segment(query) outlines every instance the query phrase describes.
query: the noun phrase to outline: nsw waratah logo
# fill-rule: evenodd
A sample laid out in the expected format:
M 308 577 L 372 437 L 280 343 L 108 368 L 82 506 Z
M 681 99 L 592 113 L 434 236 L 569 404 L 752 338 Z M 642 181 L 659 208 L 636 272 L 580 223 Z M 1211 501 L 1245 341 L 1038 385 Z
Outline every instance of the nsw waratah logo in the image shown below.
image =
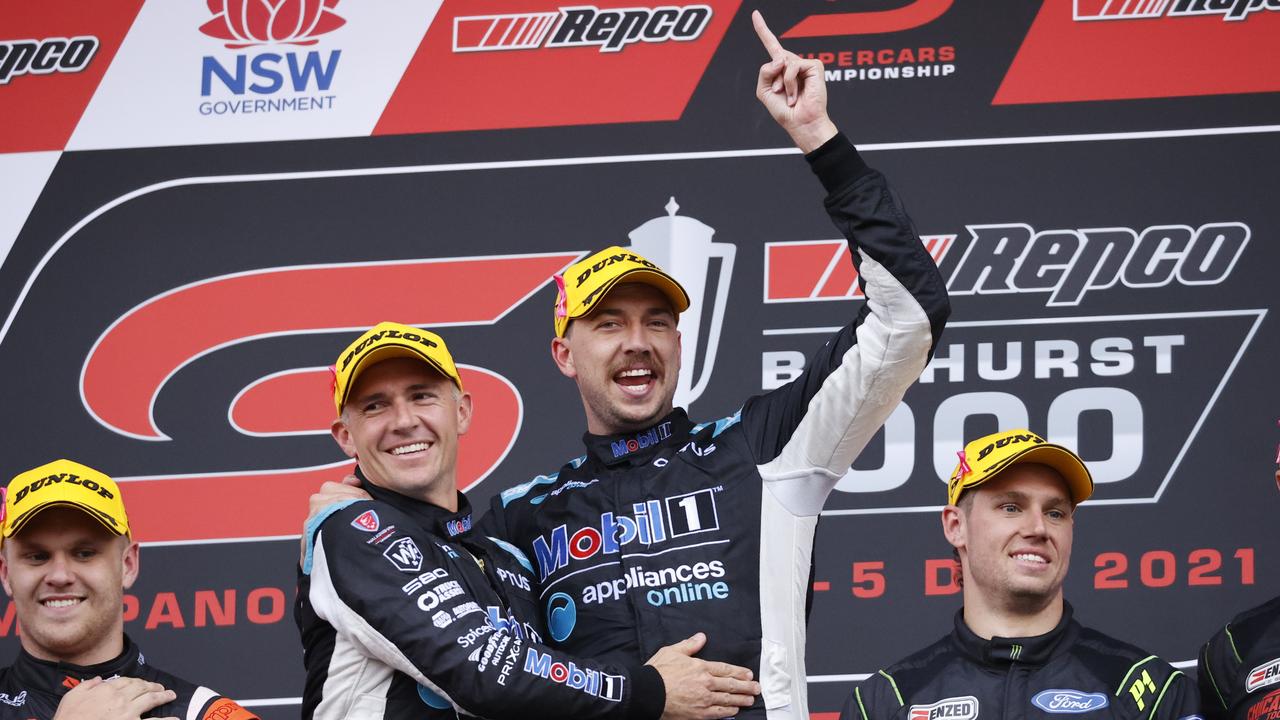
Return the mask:
M 226 48 L 235 49 L 266 44 L 311 45 L 317 43 L 317 37 L 330 32 L 344 25 L 346 21 L 332 10 L 340 0 L 207 0 L 207 4 L 214 17 L 199 28 L 201 32 L 211 37 L 226 41 Z
M 1085 693 L 1080 691 L 1067 689 L 1051 689 L 1040 692 L 1032 698 L 1032 703 L 1039 708 L 1050 713 L 1068 713 L 1073 714 L 1089 712 L 1107 707 L 1109 703 L 1106 695 L 1099 693 Z

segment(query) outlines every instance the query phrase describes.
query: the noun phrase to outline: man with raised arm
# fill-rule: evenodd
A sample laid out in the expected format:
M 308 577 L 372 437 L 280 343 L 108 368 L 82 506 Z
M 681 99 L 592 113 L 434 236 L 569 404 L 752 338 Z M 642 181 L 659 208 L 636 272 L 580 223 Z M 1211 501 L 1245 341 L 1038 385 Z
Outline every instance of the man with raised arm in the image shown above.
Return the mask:
M 826 210 L 847 241 L 867 299 L 845 326 L 813 353 L 796 381 L 746 401 L 735 414 L 710 422 L 695 422 L 673 403 L 680 363 L 678 317 L 689 305 L 684 289 L 662 269 L 634 252 L 614 246 L 586 258 L 559 275 L 551 354 L 561 373 L 576 381 L 586 418 L 585 456 L 496 496 L 484 525 L 527 552 L 535 563 L 552 640 L 574 652 L 626 661 L 644 657 L 662 645 L 699 630 L 710 638 L 701 656 L 757 669 L 762 698 L 738 717 L 806 718 L 805 613 L 815 526 L 826 497 L 924 369 L 950 311 L 944 282 L 883 176 L 869 167 L 828 116 L 822 64 L 785 51 L 755 12 L 754 26 L 771 59 L 759 71 L 756 95 L 801 151 L 827 192 Z
M 828 116 L 822 64 L 785 51 L 756 12 L 752 22 L 771 59 L 760 68 L 755 94 L 802 152 L 825 190 L 827 212 L 848 243 L 867 303 L 810 358 L 801 376 L 782 388 L 748 399 L 734 415 L 699 424 L 673 405 L 680 363 L 678 320 L 690 301 L 677 281 L 648 259 L 620 247 L 607 248 L 575 264 L 558 277 L 551 352 L 558 369 L 577 384 L 586 419 L 585 455 L 496 496 L 481 527 L 519 548 L 534 562 L 536 591 L 552 644 L 574 653 L 631 665 L 694 633 L 705 632 L 708 641 L 699 656 L 756 669 L 763 693 L 738 717 L 807 720 L 807 684 L 804 664 L 806 612 L 813 539 L 819 513 L 829 493 L 925 368 L 950 311 L 943 280 L 883 175 L 869 167 Z M 313 509 L 345 491 L 331 482 L 312 502 Z
M 944 535 L 958 553 L 963 600 L 949 635 L 871 676 L 846 700 L 840 720 L 1020 718 L 1083 717 L 1092 720 L 1190 720 L 1197 710 L 1198 697 L 1193 681 L 1154 655 L 1079 624 L 1064 597 L 1062 585 L 1070 563 L 1075 509 L 1093 492 L 1093 480 L 1082 460 L 1066 447 L 1050 443 L 1029 430 L 1017 429 L 982 437 L 966 445 L 948 485 L 948 503 L 941 516 Z
M 531 565 L 523 553 L 510 544 L 474 531 L 470 504 L 456 486 L 457 441 L 470 428 L 472 401 L 443 339 L 432 333 L 396 323 L 383 323 L 361 335 L 340 354 L 335 365 L 333 437 L 357 463 L 357 474 L 371 498 L 330 505 L 308 522 L 296 617 L 302 635 L 306 670 L 303 718 L 451 718 L 461 715 L 495 718 L 586 718 L 707 720 L 731 715 L 760 691 L 746 669 L 692 658 L 704 639 L 694 634 L 655 651 L 649 660 L 608 664 L 546 647 Z

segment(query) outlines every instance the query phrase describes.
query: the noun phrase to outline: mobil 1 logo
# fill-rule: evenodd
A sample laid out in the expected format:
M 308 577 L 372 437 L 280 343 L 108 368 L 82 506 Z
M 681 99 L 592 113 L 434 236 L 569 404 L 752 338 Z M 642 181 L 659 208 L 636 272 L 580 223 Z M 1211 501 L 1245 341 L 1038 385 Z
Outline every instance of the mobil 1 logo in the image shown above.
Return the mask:
M 1076 449 L 1088 464 L 1096 483 L 1093 503 L 1160 499 L 1202 424 L 1215 410 L 1215 403 L 1265 315 L 1265 309 L 1158 314 L 958 321 L 951 323 L 926 370 L 837 486 L 824 513 L 837 514 L 935 508 L 943 504 L 944 488 L 966 439 L 1008 428 L 1028 427 L 1050 440 Z M 798 371 L 792 361 L 785 367 L 764 375 L 766 388 Z M 780 347 L 795 336 L 784 335 L 773 338 Z

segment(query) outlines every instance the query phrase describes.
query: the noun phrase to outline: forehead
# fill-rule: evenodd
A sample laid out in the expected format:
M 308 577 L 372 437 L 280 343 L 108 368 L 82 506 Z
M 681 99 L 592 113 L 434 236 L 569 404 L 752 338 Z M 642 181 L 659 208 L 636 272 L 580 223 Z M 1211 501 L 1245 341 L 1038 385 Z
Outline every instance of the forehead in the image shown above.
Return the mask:
M 351 398 L 361 397 L 365 395 L 391 391 L 400 388 L 416 386 L 425 386 L 433 388 L 441 384 L 452 384 L 450 380 L 423 361 L 406 357 L 383 360 L 361 371 L 357 377 L 350 393 Z
M 1038 463 L 1017 463 L 1001 472 L 993 479 L 981 485 L 973 491 L 977 497 L 1004 495 L 1011 493 L 1018 493 L 1044 500 L 1059 500 L 1069 502 L 1070 494 L 1066 481 L 1058 472 L 1049 466 Z
M 83 511 L 71 507 L 54 506 L 40 512 L 24 526 L 21 531 L 5 541 L 21 545 L 47 545 L 65 543 L 92 542 L 98 543 L 110 541 L 118 536 L 111 532 Z
M 654 286 L 639 282 L 624 282 L 612 288 L 587 316 L 588 318 L 607 310 L 622 311 L 647 312 L 663 311 L 675 315 L 674 309 L 668 297 Z

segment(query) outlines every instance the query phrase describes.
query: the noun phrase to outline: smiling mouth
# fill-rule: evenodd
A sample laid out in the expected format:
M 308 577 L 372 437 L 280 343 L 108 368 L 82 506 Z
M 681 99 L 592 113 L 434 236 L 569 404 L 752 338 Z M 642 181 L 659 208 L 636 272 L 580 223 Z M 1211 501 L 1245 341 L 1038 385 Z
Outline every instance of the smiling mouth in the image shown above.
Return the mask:
M 431 446 L 425 442 L 419 442 L 397 447 L 390 450 L 390 454 L 397 456 L 401 456 L 425 451 Z
M 654 374 L 652 370 L 647 368 L 632 368 L 620 372 L 614 376 L 614 382 L 626 392 L 633 395 L 642 395 L 649 389 L 654 379 Z
M 80 598 L 56 598 L 42 601 L 42 605 L 49 608 L 55 608 L 55 609 L 71 607 L 83 602 Z
M 1038 554 L 1030 553 L 1016 553 L 1011 556 L 1016 560 L 1023 562 L 1046 565 L 1048 564 L 1048 559 Z

